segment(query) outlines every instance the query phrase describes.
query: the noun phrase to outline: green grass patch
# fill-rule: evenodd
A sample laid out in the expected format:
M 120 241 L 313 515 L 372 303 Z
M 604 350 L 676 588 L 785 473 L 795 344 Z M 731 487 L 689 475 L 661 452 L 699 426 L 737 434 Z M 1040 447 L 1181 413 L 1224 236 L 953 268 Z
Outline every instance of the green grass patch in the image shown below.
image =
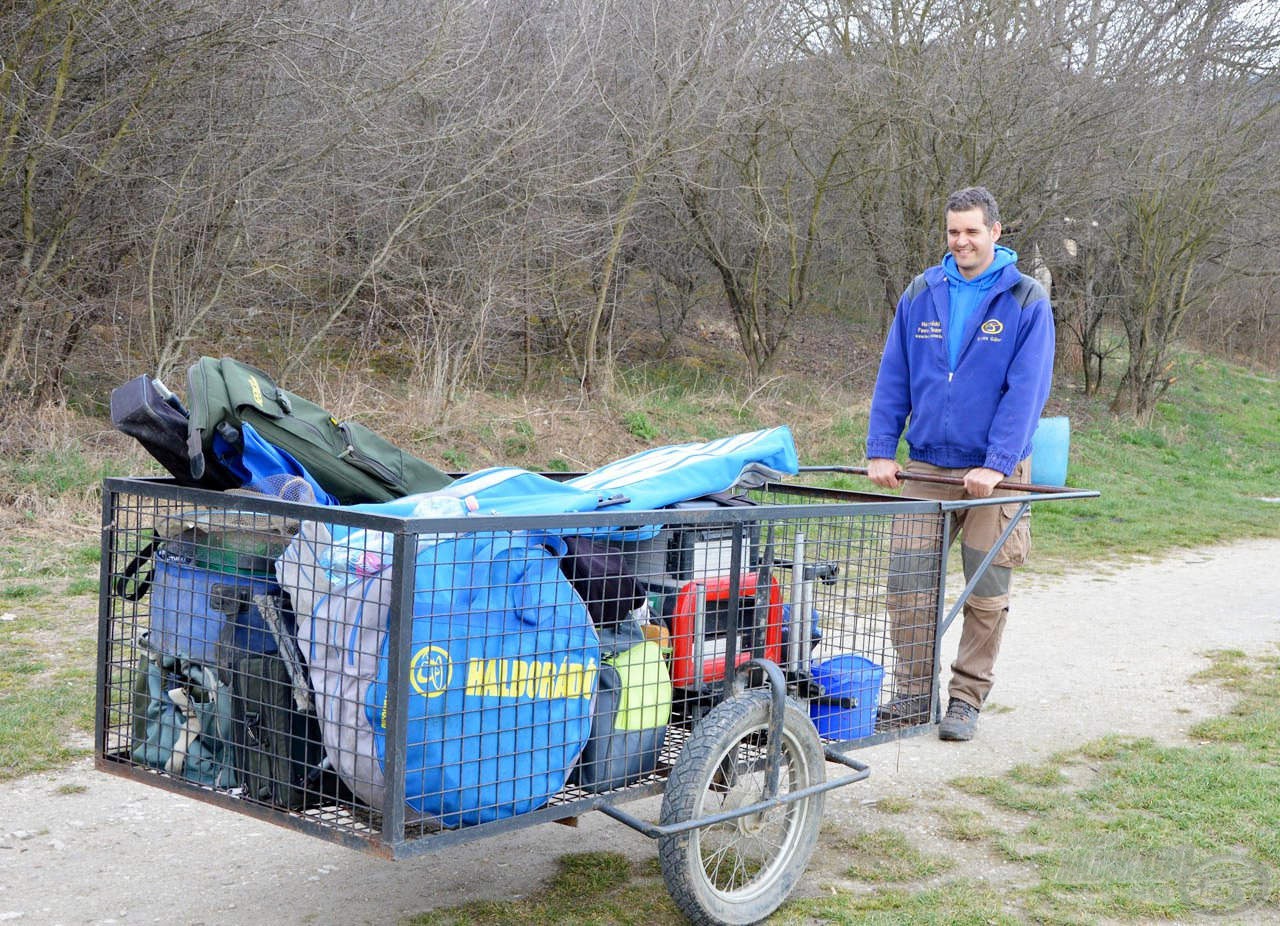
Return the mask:
M 924 853 L 911 844 L 901 833 L 890 829 L 879 829 L 850 834 L 842 833 L 828 841 L 827 851 L 836 853 L 848 863 L 845 873 L 851 879 L 874 883 L 899 883 L 919 880 L 939 874 L 951 868 L 953 864 L 951 860 L 943 856 Z
M 888 814 L 904 814 L 914 808 L 915 804 L 910 798 L 892 796 L 879 798 L 872 806 L 877 812 Z
M 856 415 L 846 413 L 835 415 L 830 428 L 829 434 L 832 439 L 848 446 L 858 447 L 865 441 L 867 421 L 865 415 Z M 846 457 L 831 462 L 848 462 Z
M 1246 653 L 1240 650 L 1221 650 L 1210 654 L 1211 662 L 1210 666 L 1193 676 L 1193 681 L 1208 682 L 1216 682 L 1226 688 L 1237 691 L 1246 690 L 1253 681 L 1255 674 L 1252 662 Z
M 1069 412 L 1072 418 L 1069 484 L 1101 490 L 1101 498 L 1090 501 L 1037 504 L 1033 520 L 1038 551 L 1051 557 L 1095 560 L 1121 556 L 1153 554 L 1176 547 L 1198 546 L 1242 538 L 1280 535 L 1280 504 L 1264 502 L 1280 491 L 1280 384 L 1223 362 L 1195 355 L 1183 355 L 1178 362 L 1178 379 L 1159 404 L 1150 425 L 1141 426 L 1109 416 L 1102 401 L 1077 401 Z
M 730 390 L 734 384 L 734 376 L 701 360 L 681 357 L 673 360 L 652 362 L 619 370 L 619 378 L 629 393 L 640 395 L 658 395 L 668 402 L 687 401 L 696 402 L 709 393 L 716 393 Z
M 97 596 L 99 587 L 99 579 L 79 578 L 81 579 L 74 579 L 67 584 L 64 594 L 71 597 Z
M 1280 658 L 1272 656 L 1253 664 L 1253 671 L 1242 671 L 1251 664 L 1245 662 L 1234 652 L 1215 654 L 1213 664 L 1203 675 L 1220 674 L 1225 687 L 1240 694 L 1240 698 L 1228 714 L 1199 723 L 1190 732 L 1196 739 L 1241 747 L 1250 758 L 1266 767 L 1280 768 Z
M 745 394 L 740 378 L 708 371 L 700 366 L 689 367 L 677 362 L 663 362 L 625 371 L 620 379 L 629 409 L 620 420 L 625 431 L 643 440 L 666 443 L 711 439 L 781 423 L 765 409 L 780 401 L 776 392 Z M 805 391 L 802 384 L 790 388 Z
M 531 423 L 524 419 L 517 419 L 513 425 L 513 433 L 505 436 L 502 442 L 502 448 L 505 455 L 508 459 L 518 460 L 526 458 L 536 453 L 537 445 L 535 432 Z
M 49 588 L 43 585 L 27 584 L 20 584 L 0 588 L 0 602 L 7 601 L 11 602 L 18 601 L 27 601 L 44 596 L 50 593 Z
M 43 494 L 56 496 L 75 491 L 94 490 L 105 477 L 123 475 L 119 462 L 106 458 L 93 458 L 76 449 L 59 449 L 18 455 L 0 468 L 0 481 L 6 480 L 18 486 L 29 488 Z
M 1127 747 L 1131 741 L 1129 738 L 1113 735 L 1108 735 L 1086 744 L 1076 751 L 1081 757 L 1087 760 L 1108 760 L 1117 758 Z
M 1046 793 L 1041 788 L 1022 785 L 1017 782 L 1003 778 L 972 776 L 956 778 L 951 783 L 953 787 L 972 796 L 983 797 L 1004 810 L 1026 814 L 1047 814 L 1055 808 L 1054 796 Z
M 1012 926 L 1024 922 L 1006 908 L 1006 900 L 1001 893 L 989 886 L 958 881 L 949 881 L 937 887 L 919 891 L 881 888 L 870 894 L 853 894 L 842 892 L 829 896 L 798 901 L 783 908 L 771 921 L 784 926 L 819 923 L 835 926 Z
M 624 426 L 628 432 L 639 439 L 649 441 L 656 440 L 659 436 L 659 432 L 650 421 L 647 415 L 642 412 L 631 411 L 624 414 Z
M 68 558 L 69 564 L 73 567 L 96 566 L 101 562 L 101 545 L 96 543 L 82 545 L 74 548 Z
M 90 634 L 69 635 L 60 640 L 56 653 L 47 653 L 37 638 L 47 635 L 63 633 L 65 621 L 34 617 L 25 612 L 19 620 L 0 624 L 0 782 L 58 767 L 88 752 L 86 746 L 70 745 L 78 737 L 85 740 L 93 727 L 93 689 L 96 647 Z
M 1229 715 L 1200 724 L 1193 732 L 1197 745 L 1165 746 L 1146 739 L 1105 738 L 1080 749 L 1075 757 L 1094 772 L 1087 785 L 1072 788 L 1058 765 L 1018 766 L 1001 778 L 963 779 L 955 784 L 1005 809 L 1029 817 L 1021 832 L 999 838 L 1006 856 L 1033 864 L 1041 880 L 1023 892 L 1031 922 L 1081 924 L 1107 919 L 1181 918 L 1199 914 L 1229 914 L 1266 909 L 1280 915 L 1280 800 L 1280 657 L 1249 660 L 1236 651 L 1217 654 L 1204 676 L 1217 678 L 1242 696 Z
M 27 543 L 9 547 L 0 547 L 0 578 L 20 580 L 13 585 L 0 585 L 0 598 L 27 599 L 37 598 L 51 593 L 51 584 L 44 580 L 78 577 L 96 576 L 101 554 L 98 543 L 62 546 L 50 545 L 33 554 L 31 545 Z M 39 582 L 26 581 L 39 578 Z
M 546 886 L 522 898 L 508 901 L 479 901 L 417 914 L 404 921 L 409 926 L 579 926 L 672 926 L 686 922 L 668 896 L 660 876 L 655 859 L 634 863 L 621 854 L 608 852 L 588 852 L 562 856 L 557 861 L 559 869 Z
M 949 838 L 959 842 L 978 842 L 990 839 L 1000 834 L 1000 830 L 989 822 L 984 814 L 972 809 L 948 806 L 940 808 L 937 812 L 945 824 L 944 834 Z
M 1008 776 L 1012 781 L 1037 787 L 1052 787 L 1065 784 L 1067 780 L 1059 765 L 1055 763 L 1046 763 L 1038 765 L 1020 764 L 1016 765 L 1009 771 Z

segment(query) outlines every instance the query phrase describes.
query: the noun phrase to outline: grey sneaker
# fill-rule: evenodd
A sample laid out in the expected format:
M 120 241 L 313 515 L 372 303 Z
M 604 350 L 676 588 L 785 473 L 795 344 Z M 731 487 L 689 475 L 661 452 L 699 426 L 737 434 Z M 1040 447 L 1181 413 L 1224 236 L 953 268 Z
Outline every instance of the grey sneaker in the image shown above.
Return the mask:
M 902 695 L 896 696 L 890 701 L 878 708 L 877 717 L 881 723 L 890 724 L 915 723 L 923 724 L 930 720 L 931 699 L 927 693 L 923 695 Z
M 977 721 L 980 712 L 978 708 L 956 698 L 950 698 L 946 713 L 939 726 L 938 735 L 941 740 L 954 741 L 967 741 L 972 739 L 976 730 Z

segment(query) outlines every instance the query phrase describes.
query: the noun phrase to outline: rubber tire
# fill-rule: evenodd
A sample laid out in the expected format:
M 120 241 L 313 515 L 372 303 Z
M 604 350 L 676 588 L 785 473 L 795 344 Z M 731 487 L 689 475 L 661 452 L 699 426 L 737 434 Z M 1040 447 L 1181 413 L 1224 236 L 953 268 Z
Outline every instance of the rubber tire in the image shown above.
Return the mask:
M 774 808 L 761 817 L 752 816 L 659 839 L 659 858 L 664 881 L 675 903 L 691 922 L 711 926 L 740 926 L 764 920 L 786 900 L 804 872 L 815 847 L 821 823 L 825 793 L 819 793 L 794 803 Z M 754 802 L 763 794 L 765 771 L 761 766 L 726 788 L 722 768 L 729 753 L 745 741 L 751 750 L 762 754 L 772 700 L 767 690 L 751 690 L 713 707 L 692 732 L 668 777 L 661 813 L 662 825 L 678 823 Z M 794 791 L 825 781 L 825 760 L 820 739 L 803 706 L 788 698 L 784 714 L 779 793 Z M 740 883 L 737 863 L 753 845 L 764 850 L 751 853 L 746 861 L 761 863 L 759 870 Z M 778 837 L 771 841 L 758 838 L 763 824 L 778 825 Z M 730 851 L 733 863 L 726 879 L 720 869 Z

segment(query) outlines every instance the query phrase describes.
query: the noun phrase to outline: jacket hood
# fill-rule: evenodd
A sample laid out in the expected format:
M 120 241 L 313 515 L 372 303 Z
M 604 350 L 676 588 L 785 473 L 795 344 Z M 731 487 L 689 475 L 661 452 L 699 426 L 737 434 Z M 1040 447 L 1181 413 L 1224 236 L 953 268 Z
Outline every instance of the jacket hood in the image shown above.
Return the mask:
M 995 248 L 994 258 L 991 264 L 982 274 L 971 280 L 965 278 L 956 265 L 953 255 L 949 253 L 945 255 L 941 263 L 943 271 L 949 281 L 954 284 L 959 285 L 977 286 L 981 289 L 987 289 L 994 283 L 1002 270 L 1006 267 L 1016 263 L 1018 256 L 1017 252 L 1010 248 L 998 244 Z

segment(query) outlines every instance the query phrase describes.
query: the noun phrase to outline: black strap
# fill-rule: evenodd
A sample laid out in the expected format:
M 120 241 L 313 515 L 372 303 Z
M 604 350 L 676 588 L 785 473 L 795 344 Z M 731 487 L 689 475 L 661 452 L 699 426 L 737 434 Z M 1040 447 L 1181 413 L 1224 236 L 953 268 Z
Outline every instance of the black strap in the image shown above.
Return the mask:
M 154 553 L 162 542 L 160 538 L 153 534 L 149 543 L 133 557 L 121 575 L 116 576 L 113 586 L 115 596 L 126 601 L 137 601 L 145 595 L 151 586 L 154 578 Z M 150 566 L 145 573 L 140 573 L 144 566 Z M 136 580 L 136 583 L 130 591 L 130 583 Z
M 204 476 L 205 470 L 205 462 L 203 454 L 203 430 L 192 427 L 189 431 L 187 446 L 187 454 L 190 461 L 190 470 L 192 478 L 198 480 Z
M 734 493 L 728 490 L 718 492 L 708 493 L 700 496 L 690 501 L 710 501 L 722 507 L 737 507 L 756 506 L 756 502 L 751 499 L 745 492 Z

